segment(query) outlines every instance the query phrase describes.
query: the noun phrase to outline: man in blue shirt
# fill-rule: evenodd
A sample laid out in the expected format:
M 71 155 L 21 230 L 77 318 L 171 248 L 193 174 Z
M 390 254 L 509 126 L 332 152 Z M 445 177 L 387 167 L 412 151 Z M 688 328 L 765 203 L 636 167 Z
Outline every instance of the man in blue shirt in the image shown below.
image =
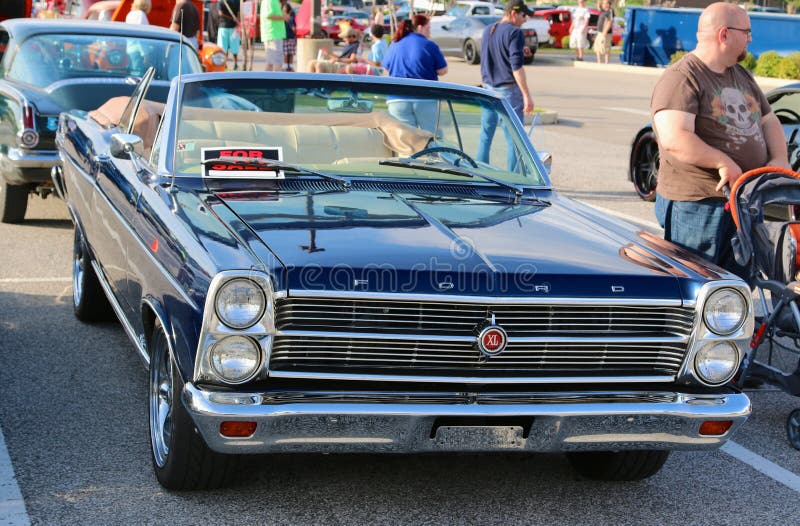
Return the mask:
M 498 22 L 486 28 L 482 36 L 481 49 L 481 71 L 483 86 L 498 93 L 508 101 L 522 123 L 525 115 L 533 112 L 533 100 L 529 93 L 525 72 L 523 66 L 525 56 L 530 54 L 530 50 L 525 46 L 524 35 L 520 27 L 532 13 L 522 0 L 509 0 L 506 5 L 503 18 Z M 492 110 L 487 109 L 482 112 L 480 141 L 476 160 L 488 163 L 491 144 L 498 122 L 498 114 Z M 508 170 L 513 171 L 516 165 L 516 155 L 504 123 L 503 128 L 508 140 Z

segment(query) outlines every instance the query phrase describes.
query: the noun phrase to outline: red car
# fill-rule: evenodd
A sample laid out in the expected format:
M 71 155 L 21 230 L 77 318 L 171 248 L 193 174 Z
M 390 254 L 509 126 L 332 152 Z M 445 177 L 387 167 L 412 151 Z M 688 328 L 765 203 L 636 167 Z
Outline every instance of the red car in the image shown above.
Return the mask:
M 572 10 L 564 8 L 556 8 L 552 9 L 536 10 L 534 16 L 545 18 L 550 24 L 551 45 L 557 48 L 561 48 L 564 37 L 568 37 L 572 18 Z M 596 24 L 601 10 L 594 8 L 588 8 L 590 15 L 587 37 L 591 46 L 597 33 Z M 615 21 L 612 31 L 612 45 L 619 45 L 625 29 Z
M 361 19 L 351 16 L 350 13 L 351 9 L 340 7 L 330 7 L 324 11 L 321 25 L 321 29 L 325 37 L 333 39 L 335 43 L 341 42 L 339 35 L 342 23 L 348 23 L 354 29 L 363 34 L 368 28 L 368 24 L 364 23 Z
M 536 9 L 533 16 L 544 18 L 550 25 L 550 43 L 553 47 L 560 48 L 563 37 L 569 35 L 569 29 L 571 22 L 571 10 L 564 8 L 555 8 L 551 9 Z

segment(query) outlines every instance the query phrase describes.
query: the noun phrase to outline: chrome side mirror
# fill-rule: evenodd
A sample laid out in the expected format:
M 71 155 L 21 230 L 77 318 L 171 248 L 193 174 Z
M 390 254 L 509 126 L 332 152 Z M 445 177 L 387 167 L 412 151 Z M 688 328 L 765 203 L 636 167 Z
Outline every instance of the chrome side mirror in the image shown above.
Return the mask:
M 114 158 L 134 160 L 134 156 L 142 157 L 144 153 L 143 139 L 137 135 L 131 134 L 118 133 L 111 136 L 110 144 L 110 153 Z
M 552 155 L 548 152 L 537 152 L 540 161 L 544 166 L 548 174 L 552 173 L 551 172 L 552 162 Z

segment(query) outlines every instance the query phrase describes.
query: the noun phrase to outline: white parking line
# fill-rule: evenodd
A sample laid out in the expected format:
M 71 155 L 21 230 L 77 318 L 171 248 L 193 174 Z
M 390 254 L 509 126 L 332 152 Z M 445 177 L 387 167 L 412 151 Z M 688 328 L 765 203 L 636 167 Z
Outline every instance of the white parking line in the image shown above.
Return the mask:
M 36 283 L 59 282 L 67 282 L 72 281 L 72 277 L 42 277 L 40 278 L 0 278 L 0 283 L 9 283 L 13 284 L 18 283 Z
M 800 493 L 800 477 L 778 465 L 732 441 L 728 441 L 720 450 L 748 465 L 778 482 L 795 491 Z
M 0 523 L 4 526 L 28 526 L 30 522 L 19 487 L 16 481 L 12 464 L 6 447 L 2 429 L 0 429 Z
M 609 110 L 615 112 L 621 112 L 628 113 L 645 116 L 649 117 L 651 112 L 644 110 L 639 110 L 630 108 L 620 107 L 602 107 L 598 109 Z

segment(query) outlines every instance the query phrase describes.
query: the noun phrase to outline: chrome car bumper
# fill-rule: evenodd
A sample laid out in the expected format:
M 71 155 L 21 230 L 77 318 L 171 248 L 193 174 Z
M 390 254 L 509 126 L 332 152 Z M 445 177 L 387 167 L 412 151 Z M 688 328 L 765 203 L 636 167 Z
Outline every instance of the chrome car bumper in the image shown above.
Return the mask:
M 746 394 L 736 393 L 695 395 L 669 392 L 607 392 L 478 394 L 474 393 L 428 393 L 236 392 L 207 390 L 188 383 L 183 390 L 183 402 L 210 448 L 222 453 L 325 452 L 406 453 L 444 451 L 525 451 L 536 452 L 635 449 L 712 449 L 721 446 L 747 418 L 752 408 Z M 257 423 L 256 432 L 246 439 L 221 436 L 220 424 L 224 421 L 249 421 Z M 700 425 L 707 420 L 731 420 L 734 425 L 722 436 L 700 435 Z
M 14 148 L 10 148 L 7 154 L 7 158 L 11 163 L 20 168 L 50 168 L 60 164 L 60 159 L 56 150 L 26 151 Z
M 15 148 L 9 148 L 5 154 L 0 153 L 0 167 L 7 182 L 11 184 L 45 183 L 50 182 L 50 169 L 61 164 L 61 160 L 56 150 L 23 150 Z

